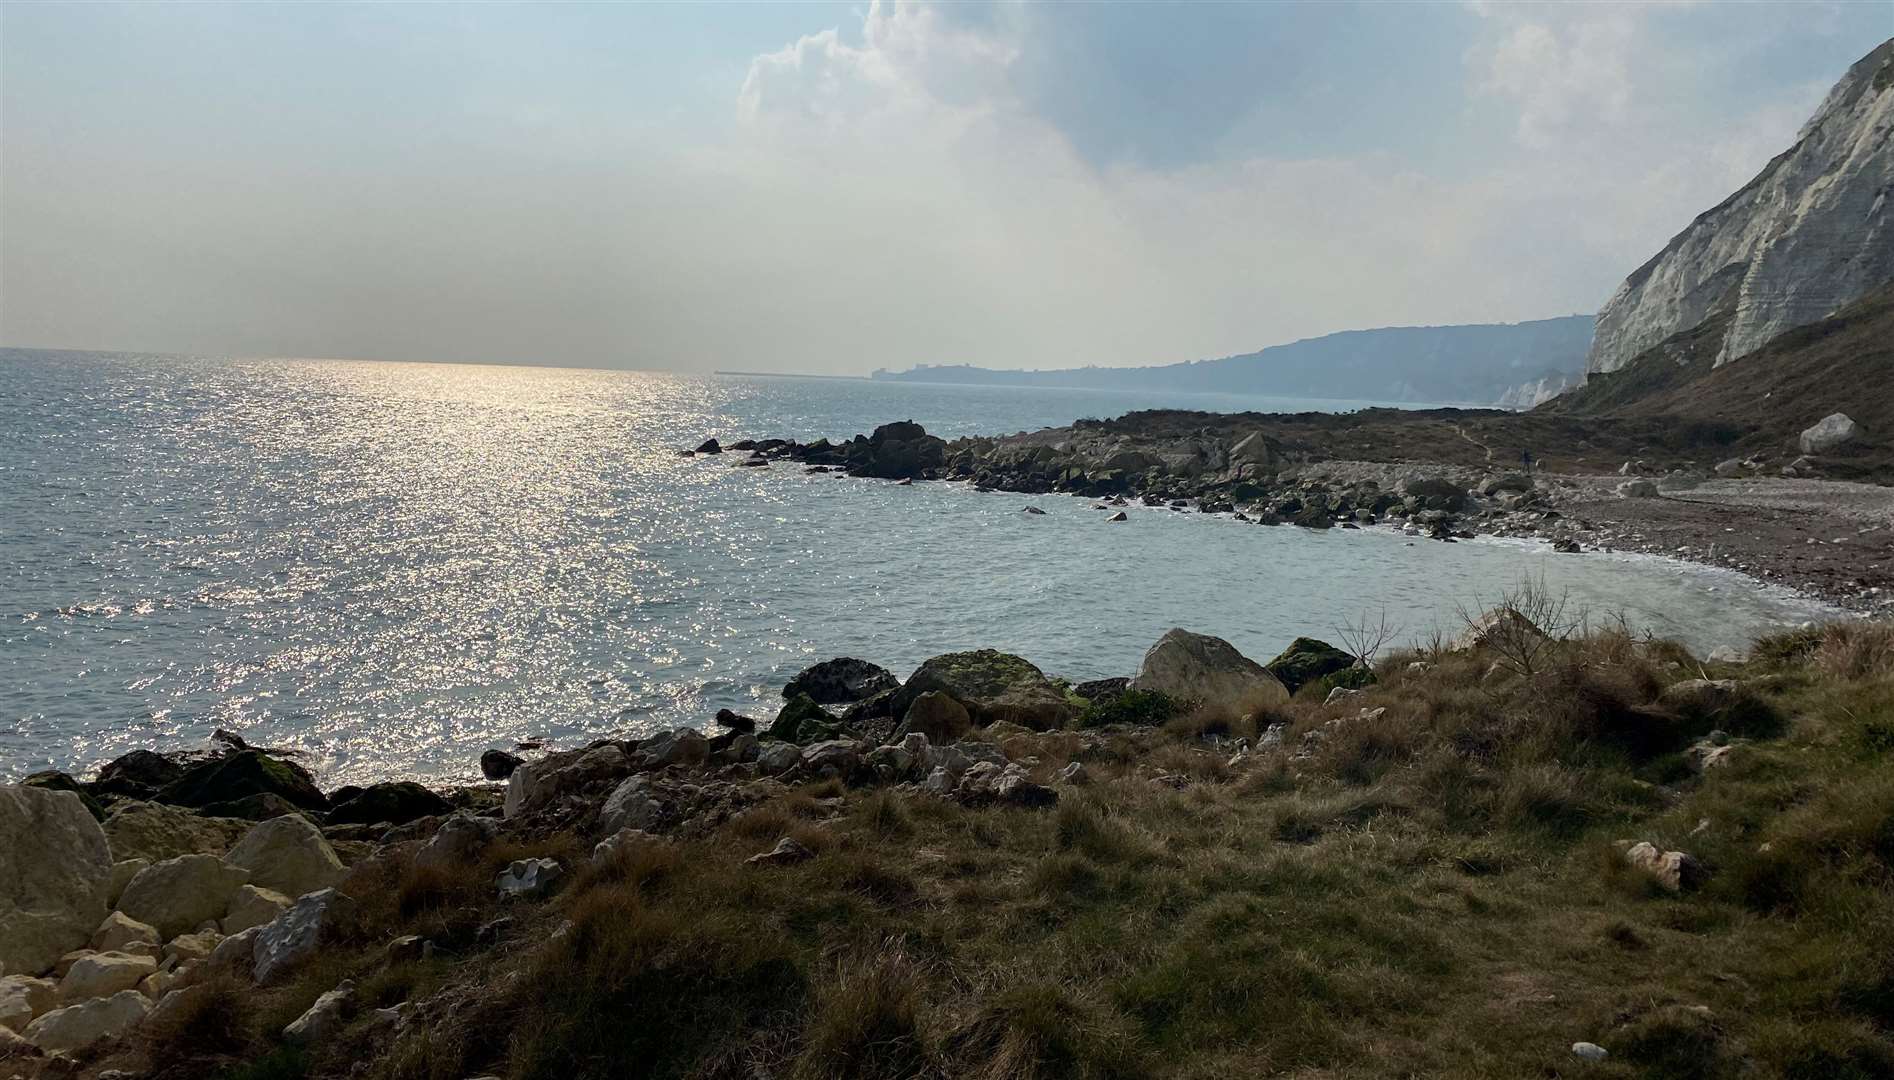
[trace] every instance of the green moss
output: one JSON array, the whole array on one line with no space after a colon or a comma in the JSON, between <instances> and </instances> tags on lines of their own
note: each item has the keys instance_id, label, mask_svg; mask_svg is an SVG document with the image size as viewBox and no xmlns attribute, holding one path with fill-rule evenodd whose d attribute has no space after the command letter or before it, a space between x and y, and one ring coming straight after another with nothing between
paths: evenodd
<instances>
[{"instance_id":1,"label":"green moss","mask_svg":"<svg viewBox=\"0 0 1894 1080\"><path fill-rule=\"evenodd\" d=\"M1176 701L1160 691L1133 689L1115 697L1099 702L1086 702L1078 721L1081 728L1098 727L1117 724L1153 727L1161 725L1178 715L1181 709Z\"/></svg>"}]
</instances>

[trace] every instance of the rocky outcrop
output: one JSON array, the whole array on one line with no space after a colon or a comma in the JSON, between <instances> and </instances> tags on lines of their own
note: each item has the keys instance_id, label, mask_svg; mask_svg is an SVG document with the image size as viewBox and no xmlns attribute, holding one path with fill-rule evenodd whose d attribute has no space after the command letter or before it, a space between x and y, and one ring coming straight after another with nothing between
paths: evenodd
<instances>
[{"instance_id":1,"label":"rocky outcrop","mask_svg":"<svg viewBox=\"0 0 1894 1080\"><path fill-rule=\"evenodd\" d=\"M131 802L116 807L104 822L104 831L115 859L125 860L142 858L154 862L192 853L223 855L250 827L250 822L229 818L205 817L180 808L152 802Z\"/></svg>"},{"instance_id":2,"label":"rocky outcrop","mask_svg":"<svg viewBox=\"0 0 1894 1080\"><path fill-rule=\"evenodd\" d=\"M249 872L210 855L196 854L158 862L140 872L127 886L118 906L127 916L155 927L166 941L206 923L222 919L238 887L248 882Z\"/></svg>"},{"instance_id":3,"label":"rocky outcrop","mask_svg":"<svg viewBox=\"0 0 1894 1080\"><path fill-rule=\"evenodd\" d=\"M1287 702L1289 693L1277 677L1222 639L1173 627L1146 652L1138 676L1131 682L1131 689L1160 692L1176 700L1193 702L1206 708L1244 715L1262 706Z\"/></svg>"},{"instance_id":4,"label":"rocky outcrop","mask_svg":"<svg viewBox=\"0 0 1894 1080\"><path fill-rule=\"evenodd\" d=\"M373 823L403 824L422 817L443 815L452 812L453 806L443 797L412 781L398 781L373 784L337 804L325 819L331 824Z\"/></svg>"},{"instance_id":5,"label":"rocky outcrop","mask_svg":"<svg viewBox=\"0 0 1894 1080\"><path fill-rule=\"evenodd\" d=\"M1796 143L1769 163L1755 179L1677 234L1660 253L1628 277L1599 314L1587 366L1588 373L1613 372L1666 339L1724 313L1730 316L1714 360L1719 365L1749 354L1785 330L1819 320L1894 277L1894 229L1890 229L1890 194L1894 173L1894 40L1889 40L1851 67L1799 134Z\"/></svg>"},{"instance_id":6,"label":"rocky outcrop","mask_svg":"<svg viewBox=\"0 0 1894 1080\"><path fill-rule=\"evenodd\" d=\"M781 694L785 700L792 700L800 694L821 705L849 704L897 687L899 683L895 676L884 667L848 656L817 663L802 671L785 685Z\"/></svg>"},{"instance_id":7,"label":"rocky outcrop","mask_svg":"<svg viewBox=\"0 0 1894 1080\"><path fill-rule=\"evenodd\" d=\"M75 793L16 786L0 787L0 851L5 868L0 870L0 969L36 975L52 966L64 953L85 945L106 914L106 896L113 864L103 831Z\"/></svg>"},{"instance_id":8,"label":"rocky outcrop","mask_svg":"<svg viewBox=\"0 0 1894 1080\"><path fill-rule=\"evenodd\" d=\"M299 765L255 749L246 749L202 763L188 770L159 791L156 800L181 806L200 808L239 803L252 796L273 796L298 809L321 811L328 809L328 801L316 787L309 773Z\"/></svg>"},{"instance_id":9,"label":"rocky outcrop","mask_svg":"<svg viewBox=\"0 0 1894 1080\"><path fill-rule=\"evenodd\" d=\"M1319 639L1298 637L1280 654L1264 667L1277 678L1291 694L1303 685L1354 666L1356 659L1353 655Z\"/></svg>"},{"instance_id":10,"label":"rocky outcrop","mask_svg":"<svg viewBox=\"0 0 1894 1080\"><path fill-rule=\"evenodd\" d=\"M1079 709L1037 667L1020 657L990 649L946 654L926 660L894 696L893 710L903 717L916 700L929 691L937 691L963 706L976 726L1010 722L1035 731L1062 727L1076 716Z\"/></svg>"},{"instance_id":11,"label":"rocky outcrop","mask_svg":"<svg viewBox=\"0 0 1894 1080\"><path fill-rule=\"evenodd\" d=\"M319 829L300 815L286 815L255 825L230 851L224 861L231 866L247 870L250 884L293 898L337 883L343 874L343 864Z\"/></svg>"},{"instance_id":12,"label":"rocky outcrop","mask_svg":"<svg viewBox=\"0 0 1894 1080\"><path fill-rule=\"evenodd\" d=\"M51 1011L34 1020L22 1033L28 1041L47 1053L80 1051L104 1039L127 1034L144 1018L150 1007L149 999L137 990L124 989L109 997L92 1000Z\"/></svg>"}]
</instances>

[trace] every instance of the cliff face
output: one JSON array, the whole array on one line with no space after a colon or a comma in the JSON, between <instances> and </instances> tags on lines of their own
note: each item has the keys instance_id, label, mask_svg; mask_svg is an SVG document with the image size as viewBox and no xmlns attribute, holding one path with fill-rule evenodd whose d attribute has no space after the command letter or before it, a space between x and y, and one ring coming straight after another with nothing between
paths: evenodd
<instances>
[{"instance_id":1,"label":"cliff face","mask_svg":"<svg viewBox=\"0 0 1894 1080\"><path fill-rule=\"evenodd\" d=\"M1718 365L1749 354L1783 331L1823 318L1894 277L1894 240L1889 204L1894 198L1894 39L1889 39L1851 67L1801 131L1795 144L1770 162L1757 177L1718 206L1702 214L1624 282L1598 316L1586 372L1614 372L1663 339L1722 313L1731 316L1715 360Z\"/></svg>"}]
</instances>

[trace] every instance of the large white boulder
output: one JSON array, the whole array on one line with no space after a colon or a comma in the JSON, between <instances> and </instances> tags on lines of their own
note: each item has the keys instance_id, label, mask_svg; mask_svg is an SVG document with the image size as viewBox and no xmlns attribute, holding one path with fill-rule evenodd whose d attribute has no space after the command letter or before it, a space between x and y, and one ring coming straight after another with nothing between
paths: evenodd
<instances>
[{"instance_id":1,"label":"large white boulder","mask_svg":"<svg viewBox=\"0 0 1894 1080\"><path fill-rule=\"evenodd\" d=\"M135 875L120 898L119 909L132 918L155 927L165 940L191 931L203 923L223 917L236 890L248 881L249 871L227 864L211 854L188 854L156 863Z\"/></svg>"},{"instance_id":2,"label":"large white boulder","mask_svg":"<svg viewBox=\"0 0 1894 1080\"><path fill-rule=\"evenodd\" d=\"M36 975L50 968L64 953L83 946L106 913L106 894L110 885L111 857L105 836L76 793L10 785L0 788L0 888L0 970Z\"/></svg>"},{"instance_id":3,"label":"large white boulder","mask_svg":"<svg viewBox=\"0 0 1894 1080\"><path fill-rule=\"evenodd\" d=\"M1173 627L1146 652L1139 673L1130 684L1133 689L1160 692L1180 701L1191 701L1211 709L1245 714L1265 705L1285 703L1290 695L1279 679L1222 639Z\"/></svg>"},{"instance_id":4,"label":"large white boulder","mask_svg":"<svg viewBox=\"0 0 1894 1080\"><path fill-rule=\"evenodd\" d=\"M292 905L293 900L284 894L247 884L239 888L231 901L221 925L222 932L226 935L239 933L247 929L269 923Z\"/></svg>"},{"instance_id":5,"label":"large white boulder","mask_svg":"<svg viewBox=\"0 0 1894 1080\"><path fill-rule=\"evenodd\" d=\"M0 978L0 1026L20 1033L36 1017L54 1008L57 1003L57 983L53 980L21 975L11 975Z\"/></svg>"},{"instance_id":6,"label":"large white boulder","mask_svg":"<svg viewBox=\"0 0 1894 1080\"><path fill-rule=\"evenodd\" d=\"M1858 436L1860 429L1854 420L1845 414L1838 412L1829 415L1802 432L1799 439L1799 446L1802 454L1816 454L1825 452L1852 440Z\"/></svg>"},{"instance_id":7,"label":"large white boulder","mask_svg":"<svg viewBox=\"0 0 1894 1080\"><path fill-rule=\"evenodd\" d=\"M334 885L342 879L344 868L338 856L316 826L299 814L287 814L258 824L250 829L224 857L225 864L247 870L250 884L293 898Z\"/></svg>"},{"instance_id":8,"label":"large white boulder","mask_svg":"<svg viewBox=\"0 0 1894 1080\"><path fill-rule=\"evenodd\" d=\"M118 1037L132 1030L146 1015L150 1006L149 999L135 989L125 989L105 998L94 999L48 1012L29 1024L23 1034L28 1041L47 1053L80 1051L103 1039Z\"/></svg>"},{"instance_id":9,"label":"large white boulder","mask_svg":"<svg viewBox=\"0 0 1894 1080\"><path fill-rule=\"evenodd\" d=\"M131 943L161 944L159 933L155 927L136 921L118 911L112 911L94 932L89 944L90 949L101 951L119 950Z\"/></svg>"},{"instance_id":10,"label":"large white boulder","mask_svg":"<svg viewBox=\"0 0 1894 1080\"><path fill-rule=\"evenodd\" d=\"M154 957L120 952L99 952L84 957L75 962L58 985L58 999L61 1004L72 1004L113 995L122 990L135 989L144 978L157 971L158 963Z\"/></svg>"},{"instance_id":11,"label":"large white boulder","mask_svg":"<svg viewBox=\"0 0 1894 1080\"><path fill-rule=\"evenodd\" d=\"M157 803L133 802L115 809L102 826L116 860L144 859L154 863L186 854L224 854L249 827L249 823L238 819L205 817L185 809Z\"/></svg>"},{"instance_id":12,"label":"large white boulder","mask_svg":"<svg viewBox=\"0 0 1894 1080\"><path fill-rule=\"evenodd\" d=\"M500 824L492 819L461 812L449 817L415 855L413 863L416 867L452 867L472 862L497 838Z\"/></svg>"}]
</instances>

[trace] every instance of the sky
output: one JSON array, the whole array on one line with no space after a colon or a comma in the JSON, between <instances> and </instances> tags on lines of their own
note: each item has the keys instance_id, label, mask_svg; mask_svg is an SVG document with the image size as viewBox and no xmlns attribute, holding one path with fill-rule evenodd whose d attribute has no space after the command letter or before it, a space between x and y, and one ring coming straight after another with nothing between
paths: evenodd
<instances>
[{"instance_id":1,"label":"sky","mask_svg":"<svg viewBox=\"0 0 1894 1080\"><path fill-rule=\"evenodd\" d=\"M868 4L0 4L0 345L170 352L856 374L933 362L1010 368L1149 364L1227 355L1341 329L1517 320L1595 311L1630 271L1784 148L1845 68L1894 32L1894 2L1593 4L1413 3L876 3Z\"/></svg>"}]
</instances>

